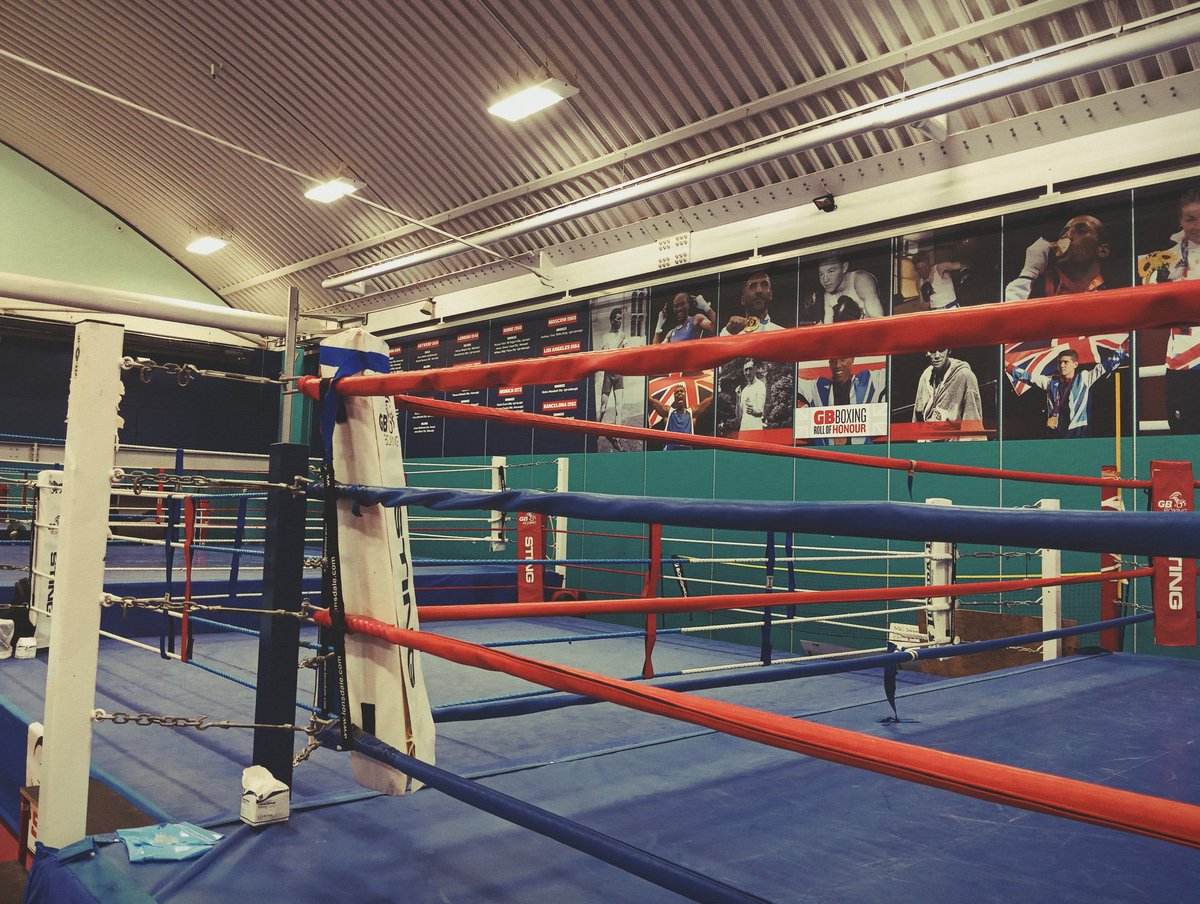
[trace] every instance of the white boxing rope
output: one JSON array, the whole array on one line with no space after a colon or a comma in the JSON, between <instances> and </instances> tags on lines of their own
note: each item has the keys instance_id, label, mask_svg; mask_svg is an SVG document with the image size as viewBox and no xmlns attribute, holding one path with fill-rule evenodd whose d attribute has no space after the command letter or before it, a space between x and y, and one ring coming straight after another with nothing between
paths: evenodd
<instances>
[{"instance_id":1,"label":"white boxing rope","mask_svg":"<svg viewBox=\"0 0 1200 904\"><path fill-rule=\"evenodd\" d=\"M773 659L772 665L782 665L811 662L815 660L827 660L846 659L890 652L887 646L861 649L846 650L817 654L816 653L803 656ZM936 642L928 641L917 641L904 644L906 649L931 647L937 646Z\"/></svg>"},{"instance_id":2,"label":"white boxing rope","mask_svg":"<svg viewBox=\"0 0 1200 904\"><path fill-rule=\"evenodd\" d=\"M491 524L491 519L486 516L470 516L459 518L452 516L411 516L409 522L417 522L426 523L431 522L443 524L469 524L476 523Z\"/></svg>"},{"instance_id":3,"label":"white boxing rope","mask_svg":"<svg viewBox=\"0 0 1200 904\"><path fill-rule=\"evenodd\" d=\"M846 556L842 555L820 556L779 556L774 559L775 563L799 562L884 561L894 559L904 559L925 558L923 553L884 553L876 555L858 555ZM681 561L698 564L724 564L758 568L772 560L765 556L745 557L698 557L682 555L678 557Z\"/></svg>"},{"instance_id":4,"label":"white boxing rope","mask_svg":"<svg viewBox=\"0 0 1200 904\"><path fill-rule=\"evenodd\" d=\"M680 634L696 633L706 633L739 629L756 629L764 626L761 617L756 621L687 626L676 629ZM846 613L839 614L838 619L866 618L920 611L924 610L924 605L917 606ZM804 617L772 617L771 628L790 625L812 623L817 624L823 623L840 624L829 616L806 616ZM751 610L723 610L740 614L761 614ZM840 622L843 626L856 627L856 625Z\"/></svg>"},{"instance_id":5,"label":"white boxing rope","mask_svg":"<svg viewBox=\"0 0 1200 904\"><path fill-rule=\"evenodd\" d=\"M142 538L123 535L110 534L109 540L117 542L158 547L168 546L178 549L184 549L189 545L184 541L173 541L169 543L162 539ZM220 540L193 541L191 548L197 552L202 551L226 553L232 554L235 548L223 544ZM266 543L264 538L243 538L241 546ZM147 570L147 566L137 566L132 570ZM110 570L116 570L122 566L110 566Z\"/></svg>"},{"instance_id":6,"label":"white boxing rope","mask_svg":"<svg viewBox=\"0 0 1200 904\"><path fill-rule=\"evenodd\" d=\"M120 642L124 644L149 651L169 659L182 660L181 654L168 652L164 652L157 646L153 646L116 634L106 631L100 629L99 636Z\"/></svg>"},{"instance_id":7,"label":"white boxing rope","mask_svg":"<svg viewBox=\"0 0 1200 904\"><path fill-rule=\"evenodd\" d=\"M162 566L156 566L152 568L145 566L106 566L106 576L110 573L116 574L122 572L137 572L144 573L148 571L156 571ZM205 566L193 565L192 572L218 572L226 575L229 571L229 565L221 565ZM240 574L255 573L261 570L261 565L253 564L240 567Z\"/></svg>"},{"instance_id":8,"label":"white boxing rope","mask_svg":"<svg viewBox=\"0 0 1200 904\"><path fill-rule=\"evenodd\" d=\"M467 464L452 466L446 466L438 462L431 462L409 461L405 463L406 469L414 473L427 474L462 473L494 470L496 466L493 458L493 464L487 465L473 465Z\"/></svg>"},{"instance_id":9,"label":"white boxing rope","mask_svg":"<svg viewBox=\"0 0 1200 904\"><path fill-rule=\"evenodd\" d=\"M431 542L442 542L475 543L486 541L488 537L468 537L427 533L410 532L409 537L414 540L419 540ZM481 559L480 562L487 562L487 559Z\"/></svg>"},{"instance_id":10,"label":"white boxing rope","mask_svg":"<svg viewBox=\"0 0 1200 904\"><path fill-rule=\"evenodd\" d=\"M924 558L925 553L920 551L893 551L877 548L857 548L837 546L813 546L793 545L793 550L820 552L826 553L830 552L879 555L884 557L905 558ZM762 549L766 543L762 542L732 541L728 540L711 540L662 536L662 543L664 547L668 544L691 544L711 546L726 546ZM778 557L775 561L786 560L782 557Z\"/></svg>"},{"instance_id":11,"label":"white boxing rope","mask_svg":"<svg viewBox=\"0 0 1200 904\"><path fill-rule=\"evenodd\" d=\"M765 664L759 659L740 662L680 669L679 675L691 675L758 668L765 668L823 660L846 659L888 652L887 647L875 647L867 649L840 651L821 654L808 654L797 657L773 658L769 664ZM925 647L935 645L929 642L908 644L909 647Z\"/></svg>"},{"instance_id":12,"label":"white boxing rope","mask_svg":"<svg viewBox=\"0 0 1200 904\"><path fill-rule=\"evenodd\" d=\"M704 578L691 576L687 576L683 579L689 584L700 584L720 588L735 588L762 591L763 587L761 583L748 583L725 580Z\"/></svg>"}]
</instances>

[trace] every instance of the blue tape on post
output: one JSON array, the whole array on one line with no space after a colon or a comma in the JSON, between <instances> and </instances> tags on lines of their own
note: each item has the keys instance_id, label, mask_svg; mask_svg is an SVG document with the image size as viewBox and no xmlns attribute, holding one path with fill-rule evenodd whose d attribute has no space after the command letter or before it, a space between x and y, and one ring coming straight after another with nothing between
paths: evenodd
<instances>
[{"instance_id":1,"label":"blue tape on post","mask_svg":"<svg viewBox=\"0 0 1200 904\"><path fill-rule=\"evenodd\" d=\"M340 372L346 370L341 376L360 373L369 370L381 373L388 373L390 369L390 362L387 354L330 346L320 346L319 363L323 366L333 367Z\"/></svg>"},{"instance_id":2,"label":"blue tape on post","mask_svg":"<svg viewBox=\"0 0 1200 904\"><path fill-rule=\"evenodd\" d=\"M359 374L369 370L381 373L389 373L390 365L388 357L382 353L328 346L321 346L319 359L321 365L337 368L322 402L320 418L322 438L325 446L325 461L332 461L332 440L340 399L336 392L336 383L344 377Z\"/></svg>"}]
</instances>

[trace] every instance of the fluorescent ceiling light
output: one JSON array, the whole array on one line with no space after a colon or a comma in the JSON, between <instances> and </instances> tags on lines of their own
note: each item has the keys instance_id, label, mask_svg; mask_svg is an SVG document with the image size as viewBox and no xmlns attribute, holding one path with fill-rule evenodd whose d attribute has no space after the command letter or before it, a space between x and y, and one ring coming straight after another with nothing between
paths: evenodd
<instances>
[{"instance_id":1,"label":"fluorescent ceiling light","mask_svg":"<svg viewBox=\"0 0 1200 904\"><path fill-rule=\"evenodd\" d=\"M487 109L489 113L509 121L516 121L541 110L578 93L579 89L555 78L549 78L535 85L526 88L499 101Z\"/></svg>"},{"instance_id":2,"label":"fluorescent ceiling light","mask_svg":"<svg viewBox=\"0 0 1200 904\"><path fill-rule=\"evenodd\" d=\"M344 178L336 178L327 182L317 185L305 192L305 198L322 203L330 203L355 192L364 187L364 183Z\"/></svg>"},{"instance_id":3,"label":"fluorescent ceiling light","mask_svg":"<svg viewBox=\"0 0 1200 904\"><path fill-rule=\"evenodd\" d=\"M192 253L204 255L210 254L225 247L227 243L225 240L211 236L202 236L192 241L185 249Z\"/></svg>"}]
</instances>

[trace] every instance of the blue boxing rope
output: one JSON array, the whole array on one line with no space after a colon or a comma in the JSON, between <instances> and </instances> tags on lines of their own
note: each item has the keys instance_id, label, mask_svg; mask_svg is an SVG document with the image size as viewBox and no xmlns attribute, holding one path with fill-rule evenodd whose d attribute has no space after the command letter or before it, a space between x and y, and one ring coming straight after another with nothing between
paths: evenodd
<instances>
[{"instance_id":1,"label":"blue boxing rope","mask_svg":"<svg viewBox=\"0 0 1200 904\"><path fill-rule=\"evenodd\" d=\"M659 497L633 497L591 493L514 490L499 491L377 487L334 484L334 497L353 500L357 505L420 506L439 511L474 510L527 511L542 514L609 521L670 524L674 526L757 531L769 530L891 539L1010 545L1018 538L1024 546L1095 552L1121 551L1131 555L1200 557L1200 513L1106 512L1101 515L1084 511L1018 510L889 502L848 502L834 503L672 499ZM309 485L308 493L323 499L328 489L322 482Z\"/></svg>"},{"instance_id":2,"label":"blue boxing rope","mask_svg":"<svg viewBox=\"0 0 1200 904\"><path fill-rule=\"evenodd\" d=\"M1123 627L1153 619L1153 613L1146 612L1110 620L1035 633L943 646L904 650L834 661L829 660L785 666L769 666L746 672L725 672L675 681L665 681L652 686L678 692L687 692L849 672L865 671L876 668L895 668L904 663L929 659L944 659ZM561 694L546 696L543 690L533 697L515 697L482 702L445 705L434 710L434 722L443 723L516 716L602 701L585 695ZM683 674L674 672L655 677L660 678Z\"/></svg>"},{"instance_id":3,"label":"blue boxing rope","mask_svg":"<svg viewBox=\"0 0 1200 904\"><path fill-rule=\"evenodd\" d=\"M352 737L355 751L394 768L455 799L558 842L695 901L765 904L766 900L563 817L402 753L372 736L355 729ZM316 735L325 745L333 746L339 742L339 730L330 726Z\"/></svg>"}]
</instances>

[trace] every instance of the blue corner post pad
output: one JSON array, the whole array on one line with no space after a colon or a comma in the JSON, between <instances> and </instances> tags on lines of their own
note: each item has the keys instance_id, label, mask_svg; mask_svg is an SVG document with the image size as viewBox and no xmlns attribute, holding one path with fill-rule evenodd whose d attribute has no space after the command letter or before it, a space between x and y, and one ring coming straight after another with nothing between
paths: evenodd
<instances>
[{"instance_id":1,"label":"blue corner post pad","mask_svg":"<svg viewBox=\"0 0 1200 904\"><path fill-rule=\"evenodd\" d=\"M326 346L320 348L319 362L321 366L334 367L336 371L329 384L329 390L321 404L321 428L322 438L325 448L325 462L332 460L332 438L340 400L335 390L337 382L347 376L355 375L369 370L381 373L388 373L390 369L390 360L383 353Z\"/></svg>"},{"instance_id":2,"label":"blue corner post pad","mask_svg":"<svg viewBox=\"0 0 1200 904\"><path fill-rule=\"evenodd\" d=\"M24 904L153 904L155 899L139 887L131 883L117 866L100 856L93 838L86 839L61 849L49 848L38 842L32 866L26 881Z\"/></svg>"}]
</instances>

